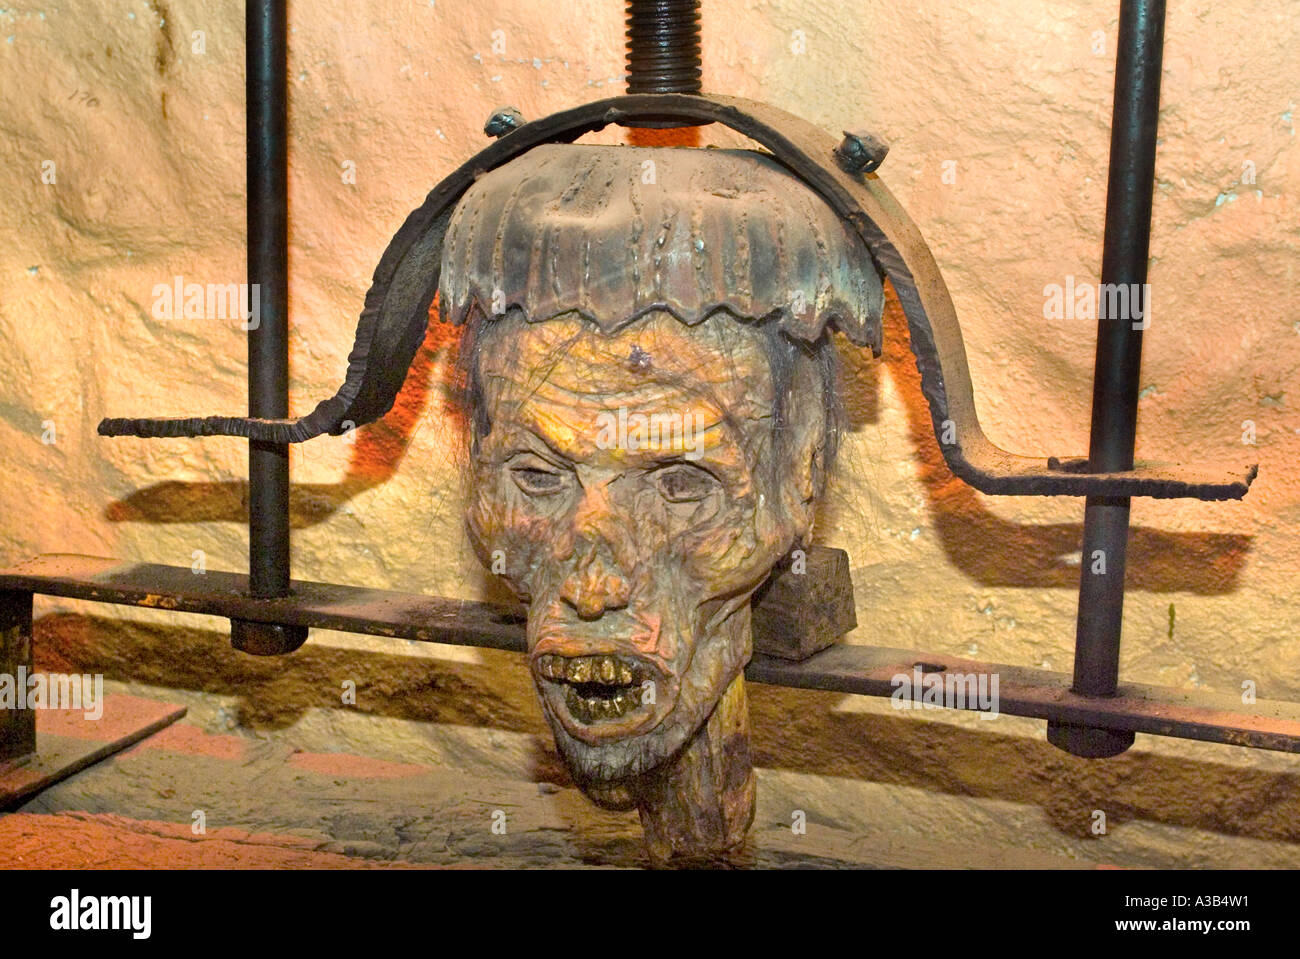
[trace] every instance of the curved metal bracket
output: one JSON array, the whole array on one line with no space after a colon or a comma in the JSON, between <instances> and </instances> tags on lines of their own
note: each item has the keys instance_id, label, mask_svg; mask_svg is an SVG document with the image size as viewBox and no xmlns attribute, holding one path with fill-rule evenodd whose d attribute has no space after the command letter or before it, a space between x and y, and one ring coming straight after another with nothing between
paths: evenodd
<instances>
[{"instance_id":1,"label":"curved metal bracket","mask_svg":"<svg viewBox=\"0 0 1300 959\"><path fill-rule=\"evenodd\" d=\"M108 418L99 425L101 435L173 436L232 435L274 443L299 442L327 432L337 434L383 416L391 407L427 329L430 305L438 287L442 242L454 204L477 177L544 143L570 142L612 124L630 125L644 120L718 122L754 140L817 193L857 231L892 284L909 324L910 339L939 445L952 473L982 492L1003 495L1033 495L1190 497L1207 500L1240 499L1257 473L1257 466L1215 472L1174 464L1138 463L1131 472L1088 473L1086 458L1036 458L1001 450L985 436L978 420L963 341L952 301L933 257L920 232L876 175L847 173L834 160L835 138L804 120L766 104L720 95L643 94L613 97L576 107L518 127L487 147L434 188L394 236L377 267L360 319L345 381L339 392L300 420L261 420L231 417L129 420Z\"/></svg>"}]
</instances>

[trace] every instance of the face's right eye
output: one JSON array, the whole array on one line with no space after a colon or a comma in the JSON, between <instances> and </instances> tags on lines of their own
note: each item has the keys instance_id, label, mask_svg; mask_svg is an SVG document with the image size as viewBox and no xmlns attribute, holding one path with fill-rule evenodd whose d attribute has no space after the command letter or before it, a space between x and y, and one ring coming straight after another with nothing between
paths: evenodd
<instances>
[{"instance_id":1,"label":"face's right eye","mask_svg":"<svg viewBox=\"0 0 1300 959\"><path fill-rule=\"evenodd\" d=\"M653 472L653 481L661 496L669 503L685 503L702 501L720 488L718 482L711 474L704 470L685 463L676 463Z\"/></svg>"},{"instance_id":2,"label":"face's right eye","mask_svg":"<svg viewBox=\"0 0 1300 959\"><path fill-rule=\"evenodd\" d=\"M564 487L564 477L557 471L532 465L509 467L511 477L520 490L528 496L537 497L552 495L561 491Z\"/></svg>"}]
</instances>

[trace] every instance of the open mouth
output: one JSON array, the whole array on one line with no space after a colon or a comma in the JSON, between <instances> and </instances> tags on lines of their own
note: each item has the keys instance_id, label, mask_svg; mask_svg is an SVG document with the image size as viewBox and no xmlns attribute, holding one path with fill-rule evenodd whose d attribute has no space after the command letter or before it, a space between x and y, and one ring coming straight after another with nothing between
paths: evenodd
<instances>
[{"instance_id":1,"label":"open mouth","mask_svg":"<svg viewBox=\"0 0 1300 959\"><path fill-rule=\"evenodd\" d=\"M539 675L560 688L566 708L574 719L585 724L619 721L643 707L644 683L657 673L652 668L629 657L603 654L582 656L543 655L536 658L535 668Z\"/></svg>"}]
</instances>

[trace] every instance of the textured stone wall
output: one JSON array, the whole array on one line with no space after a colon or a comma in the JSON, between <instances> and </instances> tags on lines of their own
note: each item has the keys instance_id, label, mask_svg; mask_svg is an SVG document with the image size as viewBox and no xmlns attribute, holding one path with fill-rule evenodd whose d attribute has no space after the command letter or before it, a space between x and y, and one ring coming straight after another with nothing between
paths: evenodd
<instances>
[{"instance_id":1,"label":"textured stone wall","mask_svg":"<svg viewBox=\"0 0 1300 959\"><path fill-rule=\"evenodd\" d=\"M245 445L241 440L105 440L94 434L102 415L243 413L245 350L238 319L156 319L154 285L174 282L235 283L244 281L243 5L171 0L42 4L12 0L0 9L0 374L0 563L50 550L190 565L200 549L210 569L244 568ZM1300 20L1289 0L1189 0L1169 9L1152 250L1153 315L1144 360L1138 456L1260 465L1260 477L1244 502L1137 501L1124 638L1123 673L1130 679L1231 692L1253 679L1263 697L1300 699L1298 404L1300 172L1294 113L1300 82ZM1072 0L922 2L705 0L705 88L769 101L834 131L865 126L893 143L881 174L929 240L959 309L984 426L995 442L1029 454L1086 453L1094 323L1043 317L1046 285L1094 282L1099 269L1117 4ZM292 408L302 414L338 386L370 274L393 231L439 179L486 143L480 127L492 108L509 102L531 118L622 90L622 3L611 0L543 4L512 0L321 0L291 5ZM890 309L885 360L877 364L849 354L852 425L818 538L851 551L861 625L851 639L1069 670L1082 509L1077 500L986 498L951 478L938 454L897 309ZM493 595L462 534L454 335L433 330L394 413L354 439L323 438L293 450L295 576L471 597ZM1274 763L1276 758L1142 739L1141 746L1234 763ZM1007 736L1042 737L1035 724L998 721ZM882 704L846 700L838 709L873 710ZM37 613L83 607L42 600ZM122 610L113 615L157 620L162 614ZM1243 445L1244 422L1252 423L1257 445ZM740 143L709 130L703 142Z\"/></svg>"}]
</instances>

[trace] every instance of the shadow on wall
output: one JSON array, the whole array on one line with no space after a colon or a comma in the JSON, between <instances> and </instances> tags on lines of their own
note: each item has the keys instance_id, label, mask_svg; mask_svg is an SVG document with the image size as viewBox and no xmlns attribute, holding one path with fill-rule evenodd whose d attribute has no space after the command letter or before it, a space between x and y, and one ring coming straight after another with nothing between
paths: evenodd
<instances>
[{"instance_id":1,"label":"shadow on wall","mask_svg":"<svg viewBox=\"0 0 1300 959\"><path fill-rule=\"evenodd\" d=\"M1277 842L1300 843L1300 773L1248 769L1222 763L1147 754L1137 750L1108 760L1085 760L1063 753L1045 741L1002 734L996 721L973 729L909 717L835 710L842 695L749 684L755 765L798 773L911 787L934 793L1013 802L1037 807L1060 834L1090 839L1093 809L1104 809L1112 830L1121 823L1141 821ZM145 624L71 614L50 614L37 621L34 648L37 669L48 672L101 673L108 679L236 697L236 720L245 730L272 731L293 725L306 709L344 709L381 717L503 730L535 736L533 781L572 785L537 704L528 670L517 654L481 649L482 665L312 645L286 657L258 658L233 651L224 632ZM356 706L342 706L339 692L345 678L356 682Z\"/></svg>"},{"instance_id":2,"label":"shadow on wall","mask_svg":"<svg viewBox=\"0 0 1300 959\"><path fill-rule=\"evenodd\" d=\"M909 437L917 452L917 477L924 487L938 537L953 567L983 586L1077 588L1080 574L1079 562L1067 563L1065 557L1078 554L1082 542L1083 522L1062 524L1025 524L1002 519L987 509L979 493L953 475L943 459L933 429L902 310L890 288L884 319L884 356L877 364L862 350L842 350L844 379L851 392L844 402L850 431L879 420L879 369L886 366L907 411ZM1135 525L1130 530L1126 589L1153 592L1188 592L1205 595L1235 592L1253 542L1251 535L1202 532L1171 532ZM1055 455L1077 455L1079 450L1054 450ZM1077 500L1081 518L1083 501ZM844 543L827 543L851 549Z\"/></svg>"},{"instance_id":3,"label":"shadow on wall","mask_svg":"<svg viewBox=\"0 0 1300 959\"><path fill-rule=\"evenodd\" d=\"M303 529L324 522L356 496L385 482L396 473L427 406L437 354L447 349L447 369L452 376L458 375L457 359L462 330L438 322L436 295L429 312L430 322L424 340L391 411L379 421L358 430L346 473L340 482L327 484L291 483L289 503L291 529ZM144 488L109 504L104 515L109 522L164 524L216 522L247 522L249 490L247 481L205 482L163 481ZM700 138L698 127L666 129L628 129L628 142L634 146L698 147ZM463 432L464 423L458 397L460 383L441 381L444 400L437 415L455 420L456 430Z\"/></svg>"},{"instance_id":4,"label":"shadow on wall","mask_svg":"<svg viewBox=\"0 0 1300 959\"><path fill-rule=\"evenodd\" d=\"M943 460L931 423L902 312L890 290L885 313L885 350L882 363L873 362L863 350L842 350L846 411L850 431L878 420L881 366L887 367L907 409L909 438L918 452L919 474L942 546L955 569L983 586L1077 587L1080 567L1064 559L1080 550L1083 523L1033 525L1004 520L987 509L976 491L954 477ZM395 473L426 411L437 357L447 350L446 376L437 385L443 399L436 414L463 428L463 417L455 400L460 330L432 321L393 409L381 421L358 430L346 474L339 483L291 485L290 526L299 529L323 522L358 494L388 481ZM1167 531L1136 525L1131 529L1126 581L1128 589L1152 592L1188 592L1205 595L1233 593L1252 546L1250 535ZM109 521L150 523L247 522L248 484L243 481L208 483L165 481L139 490L107 507Z\"/></svg>"},{"instance_id":5,"label":"shadow on wall","mask_svg":"<svg viewBox=\"0 0 1300 959\"><path fill-rule=\"evenodd\" d=\"M425 413L433 383L433 369L440 355L446 353L448 376L438 383L442 398L435 415L448 422L452 432L463 431L456 376L461 330L431 320L422 344L392 409L382 419L357 430L344 477L338 483L292 483L290 491L290 528L301 529L324 522L359 494L386 482L395 474ZM247 481L203 482L164 481L143 488L107 506L104 517L111 522L163 524L217 522L247 522L249 490Z\"/></svg>"}]
</instances>

